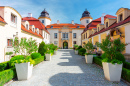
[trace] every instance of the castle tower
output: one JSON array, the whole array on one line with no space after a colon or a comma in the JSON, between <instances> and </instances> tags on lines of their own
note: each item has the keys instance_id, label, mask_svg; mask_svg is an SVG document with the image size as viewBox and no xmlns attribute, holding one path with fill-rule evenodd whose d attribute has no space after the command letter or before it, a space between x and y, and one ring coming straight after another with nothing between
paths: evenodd
<instances>
[{"instance_id":1,"label":"castle tower","mask_svg":"<svg viewBox=\"0 0 130 86\"><path fill-rule=\"evenodd\" d=\"M87 8L82 15L81 19L80 19L82 26L83 24L86 28L86 24L87 26L89 22L90 23L92 20L93 19L90 14L87 10Z\"/></svg>"},{"instance_id":2,"label":"castle tower","mask_svg":"<svg viewBox=\"0 0 130 86\"><path fill-rule=\"evenodd\" d=\"M51 21L50 17L48 12L44 9L41 13L41 14L38 19L42 22L45 26L50 25Z\"/></svg>"}]
</instances>

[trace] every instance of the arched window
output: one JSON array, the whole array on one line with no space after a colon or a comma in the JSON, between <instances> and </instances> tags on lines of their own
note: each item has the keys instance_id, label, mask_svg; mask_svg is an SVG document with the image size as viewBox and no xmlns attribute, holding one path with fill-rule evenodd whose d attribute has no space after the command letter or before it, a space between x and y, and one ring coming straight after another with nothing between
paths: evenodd
<instances>
[{"instance_id":1,"label":"arched window","mask_svg":"<svg viewBox=\"0 0 130 86\"><path fill-rule=\"evenodd\" d=\"M26 28L28 31L29 26L28 28L28 24L26 24Z\"/></svg>"}]
</instances>

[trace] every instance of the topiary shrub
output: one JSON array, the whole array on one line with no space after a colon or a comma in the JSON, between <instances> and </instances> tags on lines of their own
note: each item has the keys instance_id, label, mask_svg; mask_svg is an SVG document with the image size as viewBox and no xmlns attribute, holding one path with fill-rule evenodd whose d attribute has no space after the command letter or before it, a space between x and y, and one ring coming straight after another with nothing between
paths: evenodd
<instances>
[{"instance_id":1,"label":"topiary shrub","mask_svg":"<svg viewBox=\"0 0 130 86\"><path fill-rule=\"evenodd\" d=\"M40 44L38 49L38 53L39 53L43 56L44 56L47 50L46 47L45 43L42 41Z\"/></svg>"},{"instance_id":2,"label":"topiary shrub","mask_svg":"<svg viewBox=\"0 0 130 86\"><path fill-rule=\"evenodd\" d=\"M82 48L82 46L78 46L78 50Z\"/></svg>"},{"instance_id":3,"label":"topiary shrub","mask_svg":"<svg viewBox=\"0 0 130 86\"><path fill-rule=\"evenodd\" d=\"M87 49L82 48L78 50L78 54L83 56L84 54L85 56L86 50Z\"/></svg>"},{"instance_id":4,"label":"topiary shrub","mask_svg":"<svg viewBox=\"0 0 130 86\"><path fill-rule=\"evenodd\" d=\"M31 56L32 59L35 59L41 57L41 54L39 53L32 53Z\"/></svg>"}]
</instances>

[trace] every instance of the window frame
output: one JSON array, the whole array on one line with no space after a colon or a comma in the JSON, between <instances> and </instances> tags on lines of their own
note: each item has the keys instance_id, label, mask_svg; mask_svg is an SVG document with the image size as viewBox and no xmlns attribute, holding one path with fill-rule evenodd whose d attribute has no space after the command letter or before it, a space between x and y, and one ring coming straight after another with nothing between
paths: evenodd
<instances>
[{"instance_id":1,"label":"window frame","mask_svg":"<svg viewBox=\"0 0 130 86\"><path fill-rule=\"evenodd\" d=\"M77 34L75 33L73 33L73 38L77 38ZM75 34L75 35L74 36L74 34Z\"/></svg>"},{"instance_id":2,"label":"window frame","mask_svg":"<svg viewBox=\"0 0 130 86\"><path fill-rule=\"evenodd\" d=\"M106 22L106 28L108 28L108 22Z\"/></svg>"},{"instance_id":3,"label":"window frame","mask_svg":"<svg viewBox=\"0 0 130 86\"><path fill-rule=\"evenodd\" d=\"M11 39L7 39L7 46L12 46L12 43Z\"/></svg>"},{"instance_id":4,"label":"window frame","mask_svg":"<svg viewBox=\"0 0 130 86\"><path fill-rule=\"evenodd\" d=\"M57 33L54 33L54 38L57 39Z\"/></svg>"}]
</instances>

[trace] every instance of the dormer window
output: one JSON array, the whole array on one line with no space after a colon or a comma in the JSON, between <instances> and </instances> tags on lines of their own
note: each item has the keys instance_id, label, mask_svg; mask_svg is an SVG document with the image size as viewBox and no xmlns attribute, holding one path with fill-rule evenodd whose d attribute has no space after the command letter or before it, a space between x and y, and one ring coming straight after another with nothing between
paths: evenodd
<instances>
[{"instance_id":1,"label":"dormer window","mask_svg":"<svg viewBox=\"0 0 130 86\"><path fill-rule=\"evenodd\" d=\"M28 31L28 24L26 24L26 28Z\"/></svg>"},{"instance_id":2,"label":"dormer window","mask_svg":"<svg viewBox=\"0 0 130 86\"><path fill-rule=\"evenodd\" d=\"M50 27L53 28L53 26Z\"/></svg>"},{"instance_id":3,"label":"dormer window","mask_svg":"<svg viewBox=\"0 0 130 86\"><path fill-rule=\"evenodd\" d=\"M108 26L108 22L106 22L106 29Z\"/></svg>"},{"instance_id":4,"label":"dormer window","mask_svg":"<svg viewBox=\"0 0 130 86\"><path fill-rule=\"evenodd\" d=\"M37 29L37 34L39 34L39 29Z\"/></svg>"},{"instance_id":5,"label":"dormer window","mask_svg":"<svg viewBox=\"0 0 130 86\"><path fill-rule=\"evenodd\" d=\"M35 32L35 28L33 28L33 32Z\"/></svg>"},{"instance_id":6,"label":"dormer window","mask_svg":"<svg viewBox=\"0 0 130 86\"><path fill-rule=\"evenodd\" d=\"M99 28L98 26L98 30L99 32Z\"/></svg>"},{"instance_id":7,"label":"dormer window","mask_svg":"<svg viewBox=\"0 0 130 86\"><path fill-rule=\"evenodd\" d=\"M15 15L11 14L11 22L16 23L17 21L17 17Z\"/></svg>"},{"instance_id":8,"label":"dormer window","mask_svg":"<svg viewBox=\"0 0 130 86\"><path fill-rule=\"evenodd\" d=\"M86 23L89 23L89 20L86 20Z\"/></svg>"},{"instance_id":9,"label":"dormer window","mask_svg":"<svg viewBox=\"0 0 130 86\"><path fill-rule=\"evenodd\" d=\"M86 34L86 39L87 37L87 32Z\"/></svg>"},{"instance_id":10,"label":"dormer window","mask_svg":"<svg viewBox=\"0 0 130 86\"><path fill-rule=\"evenodd\" d=\"M122 21L123 19L122 14L120 14L119 17L119 21Z\"/></svg>"},{"instance_id":11,"label":"dormer window","mask_svg":"<svg viewBox=\"0 0 130 86\"><path fill-rule=\"evenodd\" d=\"M80 26L77 26L78 29Z\"/></svg>"}]
</instances>

